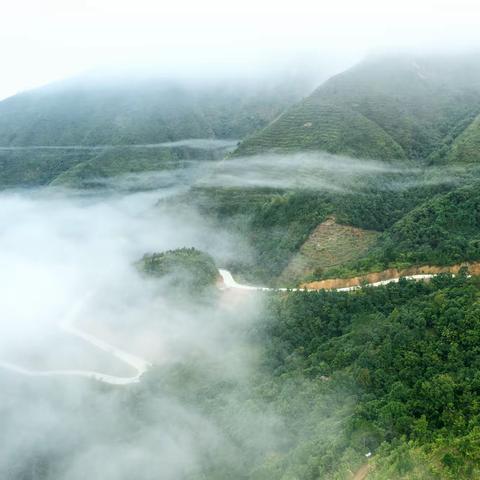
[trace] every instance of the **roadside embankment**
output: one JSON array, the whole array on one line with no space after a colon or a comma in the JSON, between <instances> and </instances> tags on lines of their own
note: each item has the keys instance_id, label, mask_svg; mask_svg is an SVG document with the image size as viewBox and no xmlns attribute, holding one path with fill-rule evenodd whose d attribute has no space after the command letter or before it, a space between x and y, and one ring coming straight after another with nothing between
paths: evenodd
<instances>
[{"instance_id":1,"label":"roadside embankment","mask_svg":"<svg viewBox=\"0 0 480 480\"><path fill-rule=\"evenodd\" d=\"M462 263L449 266L433 266L429 265L419 266L414 266L403 269L399 269L393 268L358 276L347 278L335 278L327 279L301 284L300 288L312 290L348 288L361 286L365 284L373 284L395 278L408 277L416 275L436 275L442 273L446 273L457 274L463 267L467 268L470 274L476 276L480 275L480 262L475 262L471 263Z\"/></svg>"}]
</instances>

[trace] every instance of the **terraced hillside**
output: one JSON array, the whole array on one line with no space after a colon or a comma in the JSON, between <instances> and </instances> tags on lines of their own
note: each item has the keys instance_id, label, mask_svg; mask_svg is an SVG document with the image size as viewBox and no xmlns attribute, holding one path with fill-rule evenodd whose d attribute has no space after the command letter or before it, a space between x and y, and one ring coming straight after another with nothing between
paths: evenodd
<instances>
[{"instance_id":1,"label":"terraced hillside","mask_svg":"<svg viewBox=\"0 0 480 480\"><path fill-rule=\"evenodd\" d=\"M273 149L285 151L298 150L324 150L328 152L345 154L355 157L387 160L398 159L426 159L444 144L446 136L460 134L456 127L465 123L465 119L472 120L480 111L480 63L477 55L449 57L421 57L401 56L372 58L330 79L303 101L292 107L266 127L242 142L237 151L237 155L249 155Z\"/></svg>"},{"instance_id":2,"label":"terraced hillside","mask_svg":"<svg viewBox=\"0 0 480 480\"><path fill-rule=\"evenodd\" d=\"M324 271L336 266L343 265L361 257L375 242L379 235L378 232L337 224L334 217L329 217L314 229L307 240L301 247L298 253L294 255L280 277L283 282L296 282L311 275L318 276Z\"/></svg>"},{"instance_id":3,"label":"terraced hillside","mask_svg":"<svg viewBox=\"0 0 480 480\"><path fill-rule=\"evenodd\" d=\"M386 132L378 125L360 113L315 97L309 97L300 104L293 107L286 113L255 136L247 140L241 144L236 154L255 154L263 151L274 150L285 152L292 152L304 150L320 150L336 154L344 154L352 156L368 158L399 159L405 159L405 153L399 144Z\"/></svg>"},{"instance_id":4,"label":"terraced hillside","mask_svg":"<svg viewBox=\"0 0 480 480\"><path fill-rule=\"evenodd\" d=\"M117 150L113 159L111 147L144 146L190 140L209 139L213 141L235 141L261 128L305 94L311 82L304 79L279 78L267 83L259 79L241 80L195 81L168 80L162 77L154 78L140 77L100 78L86 75L18 94L0 102L0 188L47 185L61 175L55 183L79 187L96 177L104 178L116 174L155 170L166 157L192 159L192 152L178 156L178 150L169 155L165 148L159 156L145 150L139 158L136 151L126 148L121 153ZM108 152L98 152L95 147L107 148Z\"/></svg>"}]
</instances>

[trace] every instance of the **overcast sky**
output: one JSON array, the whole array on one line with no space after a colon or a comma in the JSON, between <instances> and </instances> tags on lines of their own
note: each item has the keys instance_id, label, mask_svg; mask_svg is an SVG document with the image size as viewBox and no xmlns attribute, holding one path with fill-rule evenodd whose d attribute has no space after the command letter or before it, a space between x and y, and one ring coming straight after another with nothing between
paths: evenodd
<instances>
[{"instance_id":1,"label":"overcast sky","mask_svg":"<svg viewBox=\"0 0 480 480\"><path fill-rule=\"evenodd\" d=\"M339 59L350 62L372 51L394 48L476 48L480 43L480 2L476 0L334 0L330 2L319 0L235 0L64 0L4 0L0 16L0 57L2 64L0 79L0 98L92 68L116 65L154 65L185 72L202 72L238 69L243 71L280 63L298 56L316 58Z\"/></svg>"}]
</instances>

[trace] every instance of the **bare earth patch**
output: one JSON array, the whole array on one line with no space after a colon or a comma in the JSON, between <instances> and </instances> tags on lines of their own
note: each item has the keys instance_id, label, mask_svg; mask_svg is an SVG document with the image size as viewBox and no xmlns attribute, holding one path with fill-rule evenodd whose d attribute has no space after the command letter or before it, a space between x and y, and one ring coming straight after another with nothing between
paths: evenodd
<instances>
[{"instance_id":1,"label":"bare earth patch","mask_svg":"<svg viewBox=\"0 0 480 480\"><path fill-rule=\"evenodd\" d=\"M428 265L418 266L414 266L402 269L392 268L378 272L373 272L363 275L347 278L330 278L301 284L299 287L311 290L333 290L343 288L360 287L365 284L373 284L384 281L417 275L437 275L443 273L457 274L465 267L471 276L480 276L480 262L465 262L463 263L447 266L434 266Z\"/></svg>"},{"instance_id":2,"label":"bare earth patch","mask_svg":"<svg viewBox=\"0 0 480 480\"><path fill-rule=\"evenodd\" d=\"M313 274L320 275L322 271L345 264L361 257L376 240L380 232L365 230L346 225L337 224L334 217L329 217L324 222L317 226L295 256L291 260L280 276L280 280L284 282L297 282L309 275Z\"/></svg>"},{"instance_id":3,"label":"bare earth patch","mask_svg":"<svg viewBox=\"0 0 480 480\"><path fill-rule=\"evenodd\" d=\"M355 473L352 478L352 480L363 480L367 478L370 469L370 465L368 464L364 464L363 466L358 469Z\"/></svg>"}]
</instances>

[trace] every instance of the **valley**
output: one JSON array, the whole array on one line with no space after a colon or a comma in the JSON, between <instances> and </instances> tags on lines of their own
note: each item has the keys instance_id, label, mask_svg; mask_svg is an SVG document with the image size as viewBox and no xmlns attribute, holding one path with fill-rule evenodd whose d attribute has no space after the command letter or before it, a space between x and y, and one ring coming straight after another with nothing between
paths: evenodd
<instances>
[{"instance_id":1,"label":"valley","mask_svg":"<svg viewBox=\"0 0 480 480\"><path fill-rule=\"evenodd\" d=\"M3 294L0 310L0 378L5 395L0 402L1 434L0 477L11 480L103 479L232 480L303 480L364 478L368 480L467 479L479 477L480 211L480 174L479 159L480 71L477 53L457 55L373 55L311 88L311 82L293 77L180 82L153 77L122 82L81 76L19 94L0 102L0 290Z\"/></svg>"}]
</instances>

